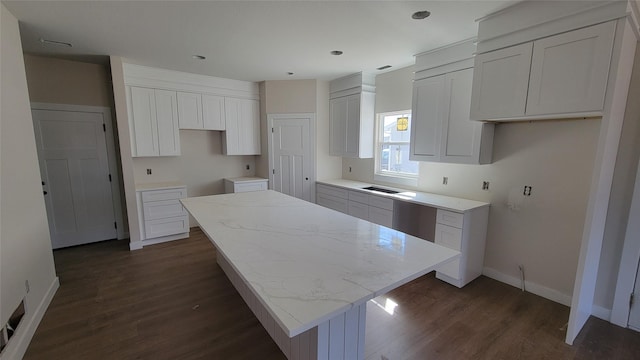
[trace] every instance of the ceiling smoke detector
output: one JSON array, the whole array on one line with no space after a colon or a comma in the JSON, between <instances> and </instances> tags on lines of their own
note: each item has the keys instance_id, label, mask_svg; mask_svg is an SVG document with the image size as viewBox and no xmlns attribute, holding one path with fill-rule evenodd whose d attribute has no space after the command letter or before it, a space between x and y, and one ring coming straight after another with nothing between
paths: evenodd
<instances>
[{"instance_id":1,"label":"ceiling smoke detector","mask_svg":"<svg viewBox=\"0 0 640 360\"><path fill-rule=\"evenodd\" d=\"M412 19L420 20L429 17L431 13L429 11L423 10L425 11L419 11L415 12L411 15Z\"/></svg>"}]
</instances>

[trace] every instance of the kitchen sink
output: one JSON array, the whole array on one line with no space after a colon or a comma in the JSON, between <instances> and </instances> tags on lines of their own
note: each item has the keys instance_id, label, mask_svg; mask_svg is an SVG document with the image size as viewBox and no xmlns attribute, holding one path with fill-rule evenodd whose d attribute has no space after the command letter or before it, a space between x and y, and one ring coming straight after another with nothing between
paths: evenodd
<instances>
[{"instance_id":1,"label":"kitchen sink","mask_svg":"<svg viewBox=\"0 0 640 360\"><path fill-rule=\"evenodd\" d=\"M395 194L400 193L397 191L383 188L372 186L368 186L370 187L364 187L361 189L367 190L380 192L390 194Z\"/></svg>"}]
</instances>

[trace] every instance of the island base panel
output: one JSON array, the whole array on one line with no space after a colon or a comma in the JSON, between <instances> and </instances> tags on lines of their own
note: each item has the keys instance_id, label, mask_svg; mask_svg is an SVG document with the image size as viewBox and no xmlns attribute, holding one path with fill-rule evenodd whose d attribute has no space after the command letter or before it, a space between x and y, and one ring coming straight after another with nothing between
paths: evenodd
<instances>
[{"instance_id":1,"label":"island base panel","mask_svg":"<svg viewBox=\"0 0 640 360\"><path fill-rule=\"evenodd\" d=\"M260 322L288 359L293 360L362 360L364 356L364 348L366 309L366 302L353 307L349 310L302 333L290 338L285 331L281 328L225 258L218 252L217 261L238 292Z\"/></svg>"}]
</instances>

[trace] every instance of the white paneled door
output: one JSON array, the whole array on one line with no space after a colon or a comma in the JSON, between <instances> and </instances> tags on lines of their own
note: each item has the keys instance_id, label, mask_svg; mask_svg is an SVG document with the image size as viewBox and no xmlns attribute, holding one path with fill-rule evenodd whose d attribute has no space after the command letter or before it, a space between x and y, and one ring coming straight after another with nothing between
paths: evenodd
<instances>
[{"instance_id":1,"label":"white paneled door","mask_svg":"<svg viewBox=\"0 0 640 360\"><path fill-rule=\"evenodd\" d=\"M105 134L103 124L104 116L100 113L73 111L41 110L33 109L32 113L42 179L44 197L46 205L53 249L117 238L113 205Z\"/></svg>"},{"instance_id":2,"label":"white paneled door","mask_svg":"<svg viewBox=\"0 0 640 360\"><path fill-rule=\"evenodd\" d=\"M314 201L314 187L315 179L313 153L314 146L313 142L314 136L312 132L315 116L311 114L293 114L273 115L269 114L268 121L271 133L270 140L270 161L271 169L270 180L272 189L307 201Z\"/></svg>"}]
</instances>

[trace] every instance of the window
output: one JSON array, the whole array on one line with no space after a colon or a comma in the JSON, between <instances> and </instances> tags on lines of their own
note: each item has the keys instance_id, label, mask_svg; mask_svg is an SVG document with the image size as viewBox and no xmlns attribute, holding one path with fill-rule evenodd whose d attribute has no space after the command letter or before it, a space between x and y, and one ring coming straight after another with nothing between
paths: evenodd
<instances>
[{"instance_id":1,"label":"window","mask_svg":"<svg viewBox=\"0 0 640 360\"><path fill-rule=\"evenodd\" d=\"M376 179L384 181L403 183L409 185L417 185L418 165L418 161L409 161L410 145L411 117L411 112L409 110L397 112L383 113L378 114L377 119L376 160Z\"/></svg>"}]
</instances>

